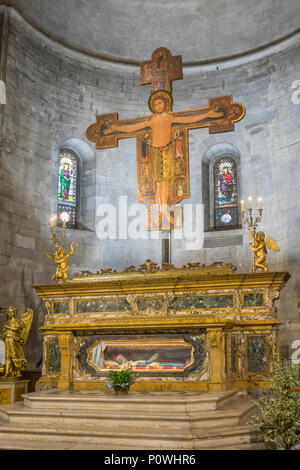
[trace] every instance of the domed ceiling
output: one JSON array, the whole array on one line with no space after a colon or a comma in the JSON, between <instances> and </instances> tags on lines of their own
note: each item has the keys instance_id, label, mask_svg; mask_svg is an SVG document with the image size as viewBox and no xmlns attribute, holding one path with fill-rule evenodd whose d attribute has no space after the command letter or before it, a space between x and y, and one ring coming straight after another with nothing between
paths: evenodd
<instances>
[{"instance_id":1,"label":"domed ceiling","mask_svg":"<svg viewBox=\"0 0 300 470\"><path fill-rule=\"evenodd\" d=\"M151 57L153 50L160 46L168 47L173 54L181 54L184 64L202 63L241 55L274 43L294 33L299 28L300 0L132 0L12 0L8 2L33 26L62 44L92 55L127 63L138 63Z\"/></svg>"}]
</instances>

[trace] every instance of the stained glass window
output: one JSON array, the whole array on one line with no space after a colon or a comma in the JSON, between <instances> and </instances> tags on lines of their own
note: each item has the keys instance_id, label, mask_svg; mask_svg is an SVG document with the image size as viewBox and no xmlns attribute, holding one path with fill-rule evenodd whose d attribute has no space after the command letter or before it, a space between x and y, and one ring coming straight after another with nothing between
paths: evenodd
<instances>
[{"instance_id":1,"label":"stained glass window","mask_svg":"<svg viewBox=\"0 0 300 470\"><path fill-rule=\"evenodd\" d=\"M66 220L66 228L76 228L77 224L78 200L78 176L79 170L78 159L73 153L64 150L60 152L59 163L58 192L57 219L57 225L62 226L63 220Z\"/></svg>"},{"instance_id":2,"label":"stained glass window","mask_svg":"<svg viewBox=\"0 0 300 470\"><path fill-rule=\"evenodd\" d=\"M234 227L238 226L238 193L237 170L237 166L235 160L228 155L224 155L216 161L214 167L214 186L215 184L214 193L214 221L216 229L234 228Z\"/></svg>"}]
</instances>

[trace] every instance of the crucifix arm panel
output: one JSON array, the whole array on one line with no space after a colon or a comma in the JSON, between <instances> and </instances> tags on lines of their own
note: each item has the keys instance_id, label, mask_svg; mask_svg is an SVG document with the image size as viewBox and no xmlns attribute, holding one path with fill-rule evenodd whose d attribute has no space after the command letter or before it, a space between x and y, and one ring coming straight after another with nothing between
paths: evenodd
<instances>
[{"instance_id":1,"label":"crucifix arm panel","mask_svg":"<svg viewBox=\"0 0 300 470\"><path fill-rule=\"evenodd\" d=\"M148 116L132 119L118 120L118 113L109 113L111 114L96 115L96 122L89 126L86 132L87 139L95 143L96 149L110 148L118 146L118 139L125 138L136 137L140 131L147 129L149 126L149 117Z\"/></svg>"},{"instance_id":2,"label":"crucifix arm panel","mask_svg":"<svg viewBox=\"0 0 300 470\"><path fill-rule=\"evenodd\" d=\"M243 105L239 103L232 103L232 95L226 95L224 96L215 98L211 98L208 100L209 106L205 108L194 109L186 111L172 113L173 115L173 125L180 124L186 125L186 127L190 129L204 127L209 127L209 132L212 133L224 132L234 130L234 123L242 119L245 113L245 109Z\"/></svg>"}]
</instances>

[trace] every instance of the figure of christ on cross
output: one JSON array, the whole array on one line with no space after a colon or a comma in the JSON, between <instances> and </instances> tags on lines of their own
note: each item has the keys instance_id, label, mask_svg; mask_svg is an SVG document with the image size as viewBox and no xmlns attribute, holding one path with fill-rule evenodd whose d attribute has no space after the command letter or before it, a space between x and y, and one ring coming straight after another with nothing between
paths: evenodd
<instances>
[{"instance_id":1,"label":"figure of christ on cross","mask_svg":"<svg viewBox=\"0 0 300 470\"><path fill-rule=\"evenodd\" d=\"M150 96L149 103L149 107L153 114L145 117L136 119L137 122L117 123L112 123L102 129L103 135L108 135L117 132L131 135L142 130L148 130L151 132L150 143L150 177L155 187L155 198L159 208L158 219L154 225L159 225L163 215L172 226L174 223L174 218L168 209L170 187L174 182L175 148L175 143L172 137L172 127L179 125L189 127L198 123L200 125L192 127L202 127L202 124L208 125L207 121L215 120L224 117L224 111L211 109L207 110L195 110L191 113L175 113L171 112L172 104L172 98L170 94L165 91L157 91Z\"/></svg>"}]
</instances>

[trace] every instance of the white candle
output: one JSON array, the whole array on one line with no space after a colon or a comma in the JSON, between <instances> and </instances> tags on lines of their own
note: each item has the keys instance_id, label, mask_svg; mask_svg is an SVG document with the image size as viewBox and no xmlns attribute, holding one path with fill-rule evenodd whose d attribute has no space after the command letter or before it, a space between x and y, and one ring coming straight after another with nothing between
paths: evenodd
<instances>
[{"instance_id":1,"label":"white candle","mask_svg":"<svg viewBox=\"0 0 300 470\"><path fill-rule=\"evenodd\" d=\"M51 228L54 228L56 220L56 216L53 216L51 219Z\"/></svg>"},{"instance_id":2,"label":"white candle","mask_svg":"<svg viewBox=\"0 0 300 470\"><path fill-rule=\"evenodd\" d=\"M262 198L258 198L259 204L259 209L263 208L261 206L261 204Z\"/></svg>"},{"instance_id":3,"label":"white candle","mask_svg":"<svg viewBox=\"0 0 300 470\"><path fill-rule=\"evenodd\" d=\"M251 209L251 205L252 197L248 197L249 205L249 209Z\"/></svg>"}]
</instances>

